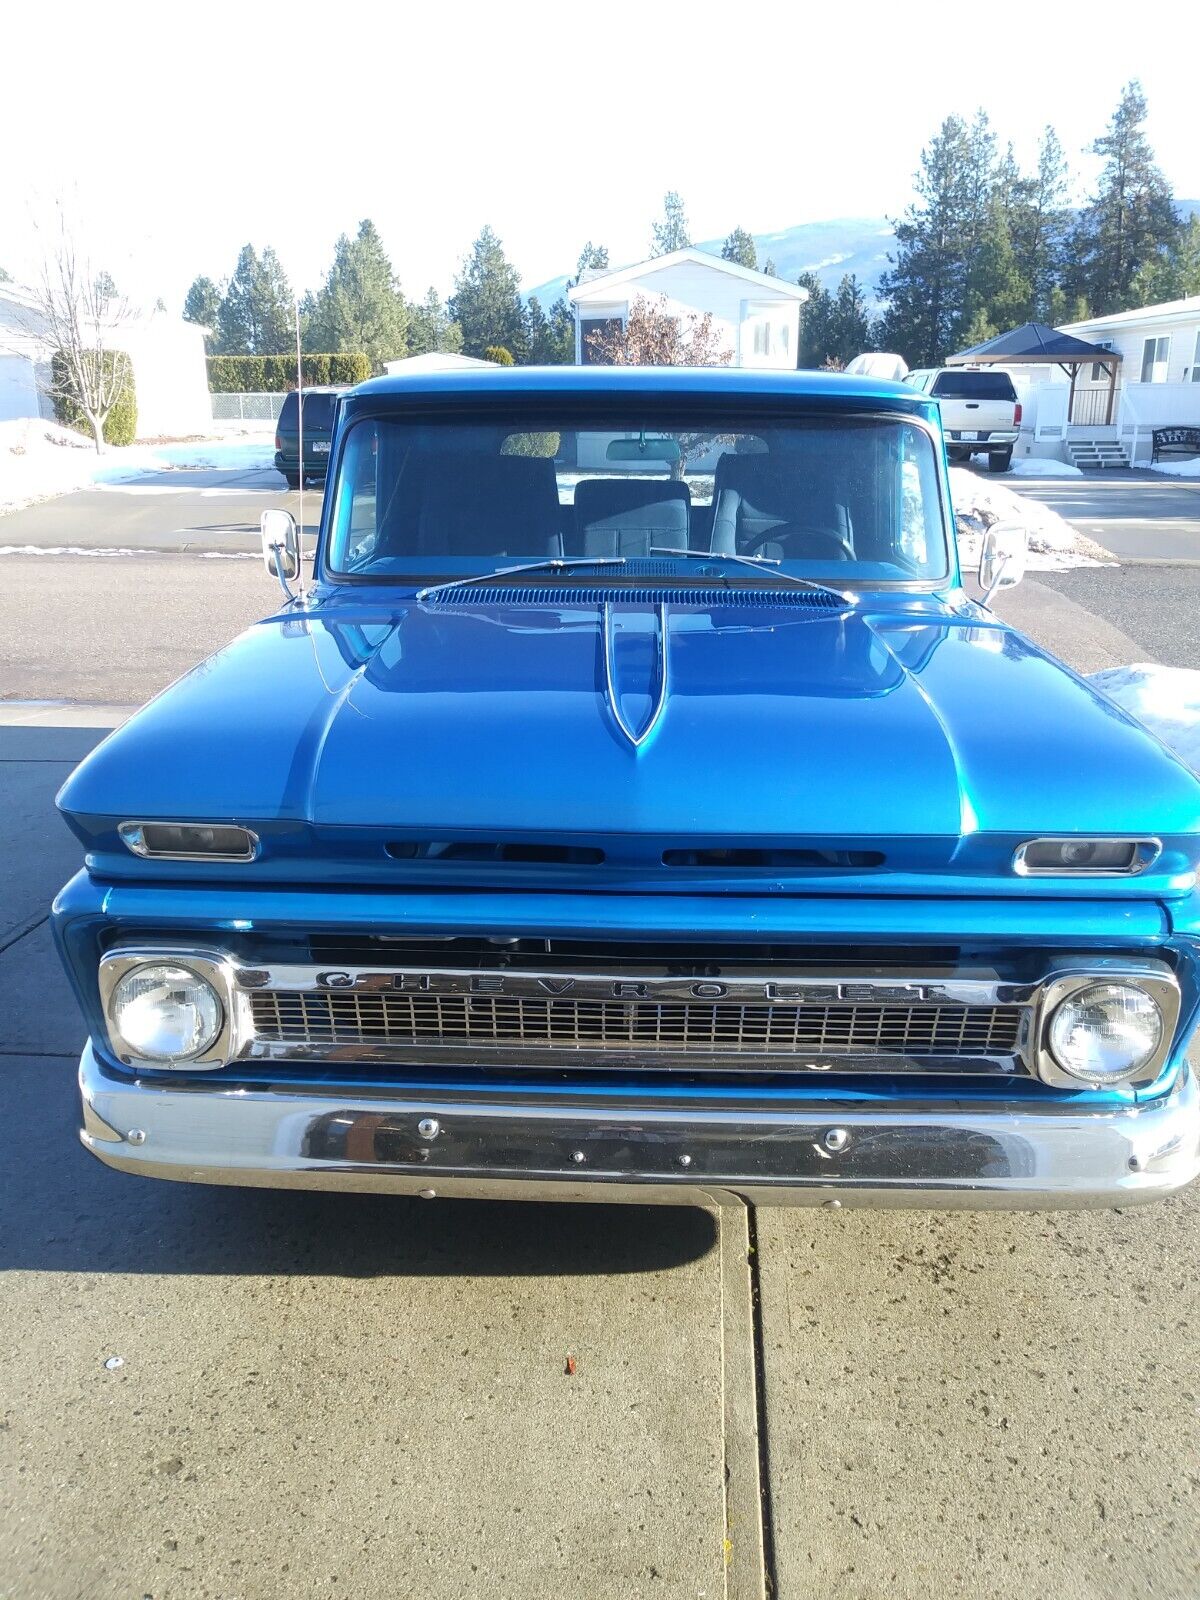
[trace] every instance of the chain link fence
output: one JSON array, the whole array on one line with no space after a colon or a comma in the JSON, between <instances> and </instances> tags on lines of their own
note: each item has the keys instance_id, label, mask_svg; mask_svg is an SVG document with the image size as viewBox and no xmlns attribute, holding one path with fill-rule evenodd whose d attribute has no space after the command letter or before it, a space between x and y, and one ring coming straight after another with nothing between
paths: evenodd
<instances>
[{"instance_id":1,"label":"chain link fence","mask_svg":"<svg viewBox=\"0 0 1200 1600\"><path fill-rule=\"evenodd\" d=\"M280 392L211 393L213 421L246 421L275 422L279 417L286 395Z\"/></svg>"}]
</instances>

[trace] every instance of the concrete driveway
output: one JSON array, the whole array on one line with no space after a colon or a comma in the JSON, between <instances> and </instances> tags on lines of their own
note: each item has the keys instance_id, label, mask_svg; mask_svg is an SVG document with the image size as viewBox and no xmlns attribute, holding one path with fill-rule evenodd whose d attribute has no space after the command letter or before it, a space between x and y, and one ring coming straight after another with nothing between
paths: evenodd
<instances>
[{"instance_id":1,"label":"concrete driveway","mask_svg":"<svg viewBox=\"0 0 1200 1600\"><path fill-rule=\"evenodd\" d=\"M0 1433L0 1592L13 1600L404 1595L538 1599L929 1600L938 1597L1194 1600L1200 1589L1200 1407L1195 1330L1200 1320L1196 1193L1142 1211L1065 1215L691 1211L431 1203L197 1188L119 1177L78 1147L72 1068L83 1031L48 938L47 905L80 856L51 806L58 784L111 718L96 701L136 702L274 603L273 584L255 563L159 553L135 557L10 555L0 562L10 616L0 666L0 1124L13 1136L0 1195L0 1334L5 1352ZM1133 658L1124 634L1033 582L1002 597L1007 613L1082 668ZM89 495L37 508L47 542L80 545ZM199 514L165 495L141 536L169 540Z\"/></svg>"}]
</instances>

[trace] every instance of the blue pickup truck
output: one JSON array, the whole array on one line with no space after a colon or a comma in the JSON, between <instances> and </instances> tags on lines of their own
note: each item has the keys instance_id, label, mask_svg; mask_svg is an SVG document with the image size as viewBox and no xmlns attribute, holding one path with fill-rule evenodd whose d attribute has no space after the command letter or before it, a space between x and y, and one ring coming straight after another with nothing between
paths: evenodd
<instances>
[{"instance_id":1,"label":"blue pickup truck","mask_svg":"<svg viewBox=\"0 0 1200 1600\"><path fill-rule=\"evenodd\" d=\"M962 586L937 403L908 386L822 374L592 367L486 370L369 382L339 397L322 522L311 564L285 511L264 516L264 554L283 591L279 608L155 699L81 763L58 798L87 862L56 900L53 927L90 1030L80 1070L84 1145L112 1168L185 1181L467 1196L726 1203L1036 1207L1126 1204L1172 1192L1198 1173L1200 1107L1185 1053L1198 1007L1200 784L1150 733L986 607L992 590L1020 576L1020 551L1000 527L983 538L980 604Z\"/></svg>"}]
</instances>

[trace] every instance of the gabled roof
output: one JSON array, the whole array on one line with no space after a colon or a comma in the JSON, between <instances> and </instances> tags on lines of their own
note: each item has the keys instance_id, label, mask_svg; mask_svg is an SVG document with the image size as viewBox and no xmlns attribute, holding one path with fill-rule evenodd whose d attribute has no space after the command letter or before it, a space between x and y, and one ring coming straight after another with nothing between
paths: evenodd
<instances>
[{"instance_id":1,"label":"gabled roof","mask_svg":"<svg viewBox=\"0 0 1200 1600\"><path fill-rule=\"evenodd\" d=\"M429 371L452 370L465 367L482 367L494 364L484 360L452 352L427 352L383 363L384 371L390 376L414 375Z\"/></svg>"},{"instance_id":2,"label":"gabled roof","mask_svg":"<svg viewBox=\"0 0 1200 1600\"><path fill-rule=\"evenodd\" d=\"M1200 294L1179 299L1100 317L1083 319L1079 322L1063 325L1066 329L1081 328L1107 328L1181 317L1200 316Z\"/></svg>"},{"instance_id":3,"label":"gabled roof","mask_svg":"<svg viewBox=\"0 0 1200 1600\"><path fill-rule=\"evenodd\" d=\"M1117 355L1044 323L1030 322L947 358L947 366L1007 362L1023 364L1051 364L1120 359Z\"/></svg>"},{"instance_id":4,"label":"gabled roof","mask_svg":"<svg viewBox=\"0 0 1200 1600\"><path fill-rule=\"evenodd\" d=\"M806 289L775 276L758 272L691 246L608 272L601 272L584 280L568 291L567 298L572 304L583 298L604 298L621 286L651 273L685 263L696 265L734 277L755 288L761 294L802 302L809 297Z\"/></svg>"}]
</instances>

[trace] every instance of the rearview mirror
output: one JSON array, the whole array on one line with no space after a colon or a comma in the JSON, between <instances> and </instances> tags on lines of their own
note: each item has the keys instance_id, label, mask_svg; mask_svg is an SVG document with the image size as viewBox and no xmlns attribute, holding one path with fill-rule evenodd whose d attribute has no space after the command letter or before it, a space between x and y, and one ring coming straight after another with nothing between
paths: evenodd
<instances>
[{"instance_id":1,"label":"rearview mirror","mask_svg":"<svg viewBox=\"0 0 1200 1600\"><path fill-rule=\"evenodd\" d=\"M1027 538L1025 530L1020 524L1009 522L998 522L988 528L983 537L979 566L979 581L983 594L982 599L986 604L996 591L1016 586L1023 579L1027 557Z\"/></svg>"},{"instance_id":2,"label":"rearview mirror","mask_svg":"<svg viewBox=\"0 0 1200 1600\"><path fill-rule=\"evenodd\" d=\"M263 559L268 573L283 579L295 578L299 569L299 540L297 526L291 514L283 509L267 509L261 514L260 527Z\"/></svg>"},{"instance_id":3,"label":"rearview mirror","mask_svg":"<svg viewBox=\"0 0 1200 1600\"><path fill-rule=\"evenodd\" d=\"M677 440L667 437L648 437L643 433L636 439L612 439L606 449L606 460L610 462L652 462L675 464L681 459L681 450Z\"/></svg>"}]
</instances>

